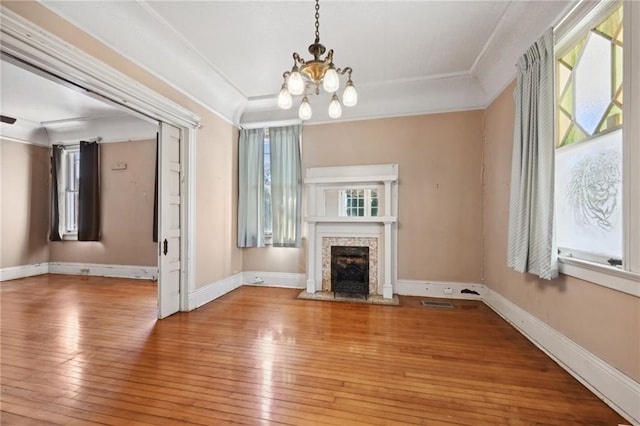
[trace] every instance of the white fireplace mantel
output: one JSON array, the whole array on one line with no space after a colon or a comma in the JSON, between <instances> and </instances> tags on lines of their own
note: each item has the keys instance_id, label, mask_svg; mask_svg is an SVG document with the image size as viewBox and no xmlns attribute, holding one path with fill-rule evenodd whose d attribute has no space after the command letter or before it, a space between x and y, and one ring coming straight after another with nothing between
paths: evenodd
<instances>
[{"instance_id":1,"label":"white fireplace mantel","mask_svg":"<svg viewBox=\"0 0 640 426\"><path fill-rule=\"evenodd\" d=\"M378 253L382 258L377 260L377 276L382 278L380 294L386 299L392 299L397 278L397 223L398 201L398 164L383 164L381 165L369 165L309 168L306 173L305 183L307 187L307 215L305 219L307 239L307 292L312 294L322 290L322 263L323 238L339 239L343 238L368 240L377 239ZM331 198L341 189L376 188L379 198L378 212L383 215L377 216L348 217L340 215L328 207Z\"/></svg>"}]
</instances>

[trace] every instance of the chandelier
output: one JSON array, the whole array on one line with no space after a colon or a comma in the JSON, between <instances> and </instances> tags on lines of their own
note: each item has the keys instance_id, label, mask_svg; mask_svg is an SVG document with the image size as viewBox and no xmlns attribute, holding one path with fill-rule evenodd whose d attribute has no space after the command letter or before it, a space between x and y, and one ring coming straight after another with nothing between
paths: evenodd
<instances>
[{"instance_id":1,"label":"chandelier","mask_svg":"<svg viewBox=\"0 0 640 426\"><path fill-rule=\"evenodd\" d=\"M278 104L281 109L291 109L293 102L292 96L304 95L298 110L298 115L301 120L311 119L312 111L307 95L309 89L313 89L315 94L319 95L321 84L326 92L332 94L328 110L330 118L339 118L342 113L342 107L337 94L340 84L339 76L348 74L348 79L342 97L343 104L348 107L355 106L357 102L357 93L351 79L352 69L349 67L337 69L333 63L333 49L330 49L324 59L320 58L326 51L325 46L320 43L319 28L319 0L316 0L315 11L315 42L308 47L309 53L313 55L313 59L308 61L303 60L298 53L293 53L294 64L291 70L283 73L284 82L278 96Z\"/></svg>"}]
</instances>

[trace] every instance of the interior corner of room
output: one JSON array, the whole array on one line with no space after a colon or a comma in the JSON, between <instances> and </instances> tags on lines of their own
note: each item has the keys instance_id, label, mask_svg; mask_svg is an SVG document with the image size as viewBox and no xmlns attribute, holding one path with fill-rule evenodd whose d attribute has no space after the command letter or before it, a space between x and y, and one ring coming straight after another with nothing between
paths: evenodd
<instances>
[{"instance_id":1,"label":"interior corner of room","mask_svg":"<svg viewBox=\"0 0 640 426\"><path fill-rule=\"evenodd\" d=\"M159 317L224 306L222 297L243 286L290 288L309 294L334 295L332 270L345 258L368 262L358 291L366 298L392 299L401 296L476 302L489 307L632 424L640 424L640 266L627 259L624 270L617 264L561 256L558 278L548 280L507 267L515 115L516 64L520 56L548 27L555 26L564 46L579 39L568 27L593 18L597 6L574 1L555 2L497 1L448 5L443 2L373 2L365 13L360 2L321 2L322 35L344 77L358 90L357 106L344 106L344 83L334 94L343 107L335 120L331 94L320 87L293 98L296 105L285 110L277 105L293 52L305 53L313 34L313 5L306 2L191 2L114 2L84 3L2 2L0 165L0 289L10 280L46 274L130 278L156 282ZM292 239L273 241L280 231L264 230L264 211L257 214L259 242L241 242L245 166L261 180L273 149L269 129L298 128L300 230ZM99 241L79 241L70 227L58 241L51 241L53 150L60 145L70 148L90 139L99 141L100 217ZM624 77L640 79L639 33L628 23L640 24L640 4L625 1ZM615 93L599 126L605 135L621 129L613 110L624 100L624 112L640 110L640 90L637 85ZM578 119L568 113L561 144L583 131ZM241 144L249 130L256 130L261 148L248 154ZM625 160L625 182L639 182L638 161ZM640 120L627 120L624 133L640 139ZM638 255L640 242L626 236L623 253ZM622 51L621 37L607 36L613 47L611 65ZM307 96L314 115L301 119L297 109ZM104 17L123 23L121 34L100 21ZM62 188L58 202L65 204L77 189ZM292 16L288 31L269 17ZM450 42L441 38L463 24L473 29L455 32ZM332 246L360 249L332 255ZM362 45L376 45L377 52L363 54ZM637 219L627 233L640 236ZM135 37L132 27L146 32L148 37ZM69 63L61 64L58 55L68 55ZM635 142L630 157L639 152Z\"/></svg>"}]
</instances>

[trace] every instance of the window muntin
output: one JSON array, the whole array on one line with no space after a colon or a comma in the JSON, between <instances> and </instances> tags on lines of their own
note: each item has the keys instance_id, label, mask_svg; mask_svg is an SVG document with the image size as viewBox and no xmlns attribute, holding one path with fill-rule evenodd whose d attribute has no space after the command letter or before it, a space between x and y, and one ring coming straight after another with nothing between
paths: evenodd
<instances>
[{"instance_id":1,"label":"window muntin","mask_svg":"<svg viewBox=\"0 0 640 426\"><path fill-rule=\"evenodd\" d=\"M623 200L623 73L623 10L621 5L594 26L581 38L562 52L558 52L556 66L557 98L556 161L555 165L556 235L560 254L601 263L621 263L624 243Z\"/></svg>"}]
</instances>

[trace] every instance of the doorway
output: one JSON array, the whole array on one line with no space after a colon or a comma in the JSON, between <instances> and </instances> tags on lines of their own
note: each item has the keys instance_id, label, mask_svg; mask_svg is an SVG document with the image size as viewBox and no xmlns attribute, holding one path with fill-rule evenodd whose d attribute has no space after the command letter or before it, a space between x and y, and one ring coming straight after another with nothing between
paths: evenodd
<instances>
[{"instance_id":1,"label":"doorway","mask_svg":"<svg viewBox=\"0 0 640 426\"><path fill-rule=\"evenodd\" d=\"M124 75L65 43L43 30L29 31L35 26L18 15L9 13L4 17L2 53L3 57L25 64L69 87L121 109L125 108L132 114L140 118L160 123L158 191L159 195L158 296L158 317L163 318L179 310L189 310L188 295L193 288L193 238L186 238L192 233L193 221L194 183L189 168L194 153L195 129L199 123L199 117L178 105L141 85Z\"/></svg>"}]
</instances>

